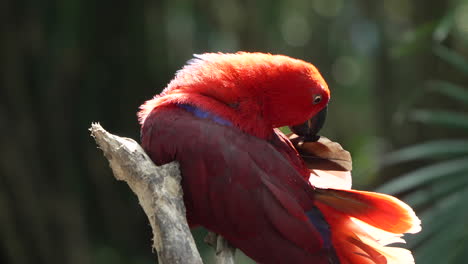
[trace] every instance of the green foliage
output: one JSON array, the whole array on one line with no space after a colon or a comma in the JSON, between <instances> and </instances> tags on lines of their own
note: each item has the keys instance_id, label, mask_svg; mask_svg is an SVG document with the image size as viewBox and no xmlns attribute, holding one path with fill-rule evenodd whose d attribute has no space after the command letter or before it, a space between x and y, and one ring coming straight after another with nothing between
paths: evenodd
<instances>
[{"instance_id":1,"label":"green foliage","mask_svg":"<svg viewBox=\"0 0 468 264\"><path fill-rule=\"evenodd\" d=\"M423 232L409 240L409 246L414 249L417 263L443 263L452 264L465 263L468 249L468 228L466 221L468 214L466 203L468 199L468 138L457 139L451 138L433 140L404 148L389 154L385 160L386 165L408 162L419 162L420 167L384 184L377 191L395 194L405 194L403 199L410 203L419 213L423 224ZM420 109L409 112L410 120L423 123L429 129L434 126L458 132L464 135L468 133L468 112L427 109ZM468 109L468 89L450 82L437 80L428 82L428 91L442 96L462 105L464 109ZM436 55L462 72L468 77L468 61L460 55L445 47L438 45L434 50Z\"/></svg>"},{"instance_id":2,"label":"green foliage","mask_svg":"<svg viewBox=\"0 0 468 264\"><path fill-rule=\"evenodd\" d=\"M430 207L433 200L449 199L438 207L442 213L451 205L449 195L465 187L466 181L461 177L466 139L439 136L449 132L464 133L463 114L453 118L458 124L448 126L443 121L433 123L420 136L418 128L434 118L430 113L436 109L444 110L438 117L450 115L468 104L467 79L457 76L468 69L460 55L466 53L468 0L430 1L369 1L319 0L237 1L232 0L180 1L44 0L5 0L0 7L0 69L0 124L4 125L0 131L0 241L0 262L13 264L154 263L155 256L151 251L151 233L146 216L127 186L114 180L107 162L90 137L87 129L92 121L99 121L113 133L137 139L139 129L135 114L140 104L162 90L177 70L196 53L211 52L258 51L283 54L309 61L317 66L332 91L329 116L322 134L339 143L353 155L353 181L355 187L365 189L381 175L390 180L397 174L390 169L378 173L378 162L389 146L402 146L422 139L441 139L401 152L388 161L399 171L408 171L408 159L420 166L430 164L440 168L420 176L407 177L418 179L410 191L404 182L389 186L397 192L409 193L405 198L422 210ZM434 226L447 225L444 220L463 216L454 211L449 214L424 217L424 232L409 245L421 245L430 239L431 219ZM206 264L213 260L213 250L203 242L204 230L195 230L194 234ZM420 110L409 117L422 121L409 126L400 118L405 127L394 126L394 121L415 106L416 99ZM464 263L463 254L457 254L452 263ZM424 88L432 95L420 100ZM246 259L238 252L240 264ZM453 175L445 175L449 166Z\"/></svg>"},{"instance_id":3,"label":"green foliage","mask_svg":"<svg viewBox=\"0 0 468 264\"><path fill-rule=\"evenodd\" d=\"M434 49L434 53L439 57L447 62L457 69L468 75L468 61L461 55L452 50L448 49L448 48L441 45L436 45Z\"/></svg>"},{"instance_id":4,"label":"green foliage","mask_svg":"<svg viewBox=\"0 0 468 264\"><path fill-rule=\"evenodd\" d=\"M429 81L427 85L429 90L432 91L437 92L449 98L460 102L466 104L468 104L468 90L464 88L463 87L449 82L443 81Z\"/></svg>"}]
</instances>

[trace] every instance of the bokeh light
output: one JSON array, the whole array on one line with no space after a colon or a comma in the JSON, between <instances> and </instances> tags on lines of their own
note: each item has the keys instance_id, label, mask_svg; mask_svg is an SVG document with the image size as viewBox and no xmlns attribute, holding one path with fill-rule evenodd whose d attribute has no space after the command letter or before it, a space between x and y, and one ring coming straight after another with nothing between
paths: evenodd
<instances>
[{"instance_id":1,"label":"bokeh light","mask_svg":"<svg viewBox=\"0 0 468 264\"><path fill-rule=\"evenodd\" d=\"M311 33L311 29L307 20L305 16L301 14L297 13L289 13L282 16L281 27L281 32L284 39L286 43L292 46L297 47L303 46L307 44L310 39Z\"/></svg>"},{"instance_id":2,"label":"bokeh light","mask_svg":"<svg viewBox=\"0 0 468 264\"><path fill-rule=\"evenodd\" d=\"M347 56L341 56L333 63L332 70L333 76L336 82L342 85L352 85L359 80L360 75L361 71L360 68L360 64L354 58Z\"/></svg>"},{"instance_id":3,"label":"bokeh light","mask_svg":"<svg viewBox=\"0 0 468 264\"><path fill-rule=\"evenodd\" d=\"M315 11L319 14L326 17L335 17L339 15L343 7L343 0L313 0L313 6Z\"/></svg>"}]
</instances>

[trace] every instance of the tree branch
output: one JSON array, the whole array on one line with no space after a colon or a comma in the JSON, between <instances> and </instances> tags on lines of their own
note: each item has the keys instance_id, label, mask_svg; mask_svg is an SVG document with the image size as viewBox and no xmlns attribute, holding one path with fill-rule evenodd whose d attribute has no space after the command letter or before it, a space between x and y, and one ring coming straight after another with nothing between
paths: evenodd
<instances>
[{"instance_id":1,"label":"tree branch","mask_svg":"<svg viewBox=\"0 0 468 264\"><path fill-rule=\"evenodd\" d=\"M181 176L176 162L157 167L146 154L139 144L132 139L119 137L111 134L104 130L99 124L93 123L90 129L92 135L108 160L117 180L125 181L138 197L140 203L150 222L153 232L153 246L157 252L159 263L166 264L178 263L201 264L202 260L197 249L186 220L182 189L180 183Z\"/></svg>"},{"instance_id":2,"label":"tree branch","mask_svg":"<svg viewBox=\"0 0 468 264\"><path fill-rule=\"evenodd\" d=\"M216 256L215 257L215 263L218 264L234 264L234 258L236 249L230 245L228 241L223 238L223 237L212 232L209 232L206 236L204 240L204 241L215 249Z\"/></svg>"},{"instance_id":3,"label":"tree branch","mask_svg":"<svg viewBox=\"0 0 468 264\"><path fill-rule=\"evenodd\" d=\"M153 248L157 250L159 264L178 263L201 264L202 261L187 223L182 189L180 183L181 178L177 161L159 167L154 164L138 143L131 139L119 137L109 133L98 123L93 123L90 129L91 134L109 162L116 180L125 181L137 196L142 207L150 222L153 232ZM207 243L213 246L216 251L216 264L234 264L235 249L222 237L211 232L205 239Z\"/></svg>"}]
</instances>

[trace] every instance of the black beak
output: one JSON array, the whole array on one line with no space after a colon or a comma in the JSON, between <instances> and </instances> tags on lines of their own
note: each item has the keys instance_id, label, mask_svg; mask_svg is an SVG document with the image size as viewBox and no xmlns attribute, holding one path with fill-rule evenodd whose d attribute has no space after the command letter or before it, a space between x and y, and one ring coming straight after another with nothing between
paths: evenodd
<instances>
[{"instance_id":1,"label":"black beak","mask_svg":"<svg viewBox=\"0 0 468 264\"><path fill-rule=\"evenodd\" d=\"M318 133L323 126L325 122L327 113L327 106L324 108L318 113L310 119L305 122L305 123L293 126L290 126L291 131L296 134L300 136L304 137L304 141L316 141L321 137L317 135L319 134Z\"/></svg>"}]
</instances>

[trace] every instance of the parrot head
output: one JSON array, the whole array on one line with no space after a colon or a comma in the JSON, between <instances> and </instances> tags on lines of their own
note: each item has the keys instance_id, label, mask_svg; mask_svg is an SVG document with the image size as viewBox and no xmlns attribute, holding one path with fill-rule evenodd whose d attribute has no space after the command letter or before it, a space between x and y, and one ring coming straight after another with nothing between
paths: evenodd
<instances>
[{"instance_id":1,"label":"parrot head","mask_svg":"<svg viewBox=\"0 0 468 264\"><path fill-rule=\"evenodd\" d=\"M327 106L330 96L327 84L314 66L307 62L282 55L240 52L233 54L211 53L198 55L179 71L162 93L144 104L139 114L142 123L151 110L158 106L169 104L187 104L224 119L244 131L262 138L267 138L276 127L298 125L303 123L321 111Z\"/></svg>"}]
</instances>

